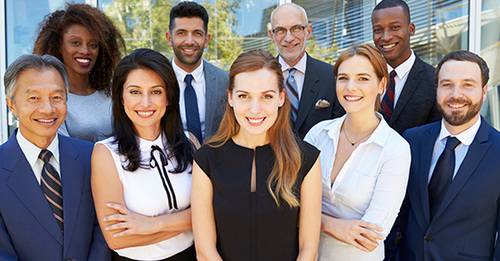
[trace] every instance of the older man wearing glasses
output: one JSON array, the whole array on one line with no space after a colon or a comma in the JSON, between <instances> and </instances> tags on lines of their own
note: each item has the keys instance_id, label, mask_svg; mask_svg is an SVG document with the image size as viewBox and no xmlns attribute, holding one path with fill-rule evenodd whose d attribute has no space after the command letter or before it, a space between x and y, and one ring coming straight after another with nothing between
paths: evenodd
<instances>
[{"instance_id":1,"label":"older man wearing glasses","mask_svg":"<svg viewBox=\"0 0 500 261\"><path fill-rule=\"evenodd\" d=\"M337 99L335 89L335 82L332 66L328 64L313 58L306 53L306 42L312 35L312 27L308 20L306 12L301 6L291 3L278 6L271 14L271 28L268 33L269 37L273 40L279 52L278 59L282 67L285 85L292 107L291 119L295 130L298 135L303 138L310 128L320 121L341 116L344 112Z\"/></svg>"}]
</instances>

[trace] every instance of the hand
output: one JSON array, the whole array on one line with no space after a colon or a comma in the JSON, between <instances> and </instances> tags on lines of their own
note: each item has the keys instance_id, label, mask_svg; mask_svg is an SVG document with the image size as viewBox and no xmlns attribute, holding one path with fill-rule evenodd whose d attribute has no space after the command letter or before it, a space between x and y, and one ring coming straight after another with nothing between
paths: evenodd
<instances>
[{"instance_id":1,"label":"hand","mask_svg":"<svg viewBox=\"0 0 500 261\"><path fill-rule=\"evenodd\" d=\"M141 215L129 210L125 207L120 204L114 203L107 203L106 205L107 207L117 211L117 213L104 217L104 221L109 223L105 228L106 231L118 230L118 233L113 234L113 237L120 237L128 235L146 235L153 234L157 232L155 225L154 218L152 217Z\"/></svg>"},{"instance_id":2,"label":"hand","mask_svg":"<svg viewBox=\"0 0 500 261\"><path fill-rule=\"evenodd\" d=\"M355 220L337 219L323 215L322 230L333 237L345 243L350 244L361 250L366 252L370 252L374 250L378 245L378 240L384 239L376 232L381 232L384 230L382 228L374 224L369 223L361 220Z\"/></svg>"}]
</instances>

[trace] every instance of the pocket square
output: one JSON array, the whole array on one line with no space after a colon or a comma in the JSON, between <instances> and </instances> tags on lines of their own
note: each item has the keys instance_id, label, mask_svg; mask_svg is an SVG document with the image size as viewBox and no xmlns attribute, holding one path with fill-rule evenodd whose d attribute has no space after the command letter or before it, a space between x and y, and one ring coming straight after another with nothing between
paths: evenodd
<instances>
[{"instance_id":1,"label":"pocket square","mask_svg":"<svg viewBox=\"0 0 500 261\"><path fill-rule=\"evenodd\" d=\"M319 99L315 104L315 109L322 109L330 107L330 103L326 100L322 99Z\"/></svg>"}]
</instances>

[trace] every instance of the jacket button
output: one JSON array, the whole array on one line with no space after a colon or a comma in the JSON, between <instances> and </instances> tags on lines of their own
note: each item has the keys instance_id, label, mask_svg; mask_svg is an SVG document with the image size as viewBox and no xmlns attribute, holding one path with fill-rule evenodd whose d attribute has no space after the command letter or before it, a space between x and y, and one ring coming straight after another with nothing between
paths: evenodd
<instances>
[{"instance_id":1,"label":"jacket button","mask_svg":"<svg viewBox=\"0 0 500 261\"><path fill-rule=\"evenodd\" d=\"M425 241L432 241L433 239L431 235L425 235L424 238Z\"/></svg>"}]
</instances>

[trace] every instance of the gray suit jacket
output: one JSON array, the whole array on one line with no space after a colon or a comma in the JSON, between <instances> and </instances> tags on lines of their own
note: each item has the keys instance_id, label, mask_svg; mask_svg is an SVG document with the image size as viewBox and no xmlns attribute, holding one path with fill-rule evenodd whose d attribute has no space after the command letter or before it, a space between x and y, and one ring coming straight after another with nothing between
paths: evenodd
<instances>
[{"instance_id":1,"label":"gray suit jacket","mask_svg":"<svg viewBox=\"0 0 500 261\"><path fill-rule=\"evenodd\" d=\"M206 93L205 130L204 139L205 141L216 132L218 128L224 112L227 98L227 89L229 82L228 73L208 62L204 60L204 73L206 88Z\"/></svg>"}]
</instances>

